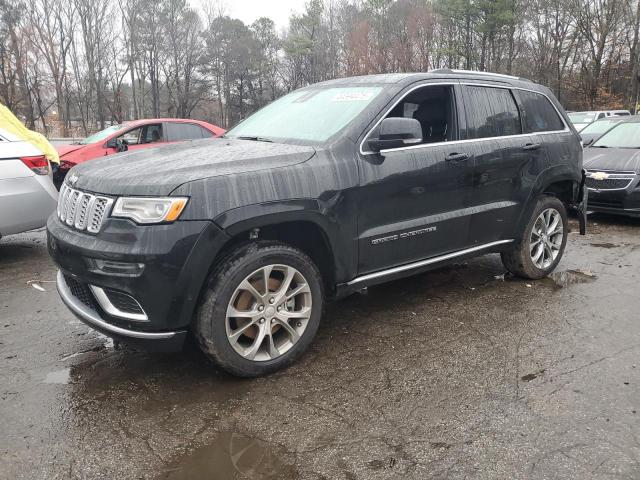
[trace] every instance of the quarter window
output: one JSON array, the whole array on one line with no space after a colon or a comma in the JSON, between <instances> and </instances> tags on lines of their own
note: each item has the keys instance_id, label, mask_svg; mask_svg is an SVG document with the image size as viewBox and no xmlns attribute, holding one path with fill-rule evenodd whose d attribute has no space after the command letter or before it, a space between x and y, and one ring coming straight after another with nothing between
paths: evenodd
<instances>
[{"instance_id":1,"label":"quarter window","mask_svg":"<svg viewBox=\"0 0 640 480\"><path fill-rule=\"evenodd\" d=\"M465 86L465 108L467 123L467 138L472 139L507 136L521 134L522 128L518 107L510 90L503 88L472 86Z\"/></svg>"},{"instance_id":2,"label":"quarter window","mask_svg":"<svg viewBox=\"0 0 640 480\"><path fill-rule=\"evenodd\" d=\"M541 94L529 91L518 91L519 98L523 111L523 122L526 133L530 133L550 131L558 131L564 129L564 124L553 106L547 97Z\"/></svg>"}]
</instances>

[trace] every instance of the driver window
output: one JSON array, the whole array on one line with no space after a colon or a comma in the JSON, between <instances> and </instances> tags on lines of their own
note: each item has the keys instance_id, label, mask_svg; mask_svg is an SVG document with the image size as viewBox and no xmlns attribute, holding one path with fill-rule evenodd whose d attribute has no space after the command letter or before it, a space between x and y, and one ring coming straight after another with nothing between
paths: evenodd
<instances>
[{"instance_id":1,"label":"driver window","mask_svg":"<svg viewBox=\"0 0 640 480\"><path fill-rule=\"evenodd\" d=\"M387 116L387 118L395 117L414 118L420 122L422 129L422 144L425 144L457 140L457 129L455 122L453 86L426 86L413 91L403 99Z\"/></svg>"},{"instance_id":2,"label":"driver window","mask_svg":"<svg viewBox=\"0 0 640 480\"><path fill-rule=\"evenodd\" d=\"M151 124L131 129L119 137L120 140L124 140L128 146L134 145L154 143L162 141L162 124Z\"/></svg>"},{"instance_id":3,"label":"driver window","mask_svg":"<svg viewBox=\"0 0 640 480\"><path fill-rule=\"evenodd\" d=\"M137 145L139 142L140 134L143 127L139 127L128 131L119 137L119 140L125 141L127 145Z\"/></svg>"}]
</instances>

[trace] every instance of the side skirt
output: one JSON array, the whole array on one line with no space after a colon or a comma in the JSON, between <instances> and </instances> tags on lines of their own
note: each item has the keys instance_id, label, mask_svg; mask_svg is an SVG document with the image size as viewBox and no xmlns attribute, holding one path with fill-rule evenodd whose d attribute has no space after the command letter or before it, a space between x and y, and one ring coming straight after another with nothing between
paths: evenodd
<instances>
[{"instance_id":1,"label":"side skirt","mask_svg":"<svg viewBox=\"0 0 640 480\"><path fill-rule=\"evenodd\" d=\"M461 257L474 256L479 252L495 249L499 250L499 247L508 244L513 243L514 239L507 239L493 242L453 252L443 255L426 259L371 273L357 277L346 283L337 285L336 297L341 298L351 294L365 287L409 276L423 272L444 264L453 259L457 259Z\"/></svg>"}]
</instances>

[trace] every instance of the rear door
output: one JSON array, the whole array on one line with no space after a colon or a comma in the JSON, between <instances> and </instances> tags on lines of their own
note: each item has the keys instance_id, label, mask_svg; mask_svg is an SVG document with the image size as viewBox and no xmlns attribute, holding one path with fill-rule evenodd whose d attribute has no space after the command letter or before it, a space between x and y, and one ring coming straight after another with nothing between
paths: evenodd
<instances>
[{"instance_id":1,"label":"rear door","mask_svg":"<svg viewBox=\"0 0 640 480\"><path fill-rule=\"evenodd\" d=\"M465 139L473 144L474 161L473 166L473 194L470 198L470 206L474 211L470 221L469 232L469 245L477 246L508 239L512 232L522 204L526 201L527 195L522 192L530 190L530 165L540 158L540 142L536 135L523 133L521 115L512 90L506 85L466 84L462 86L466 120Z\"/></svg>"}]
</instances>

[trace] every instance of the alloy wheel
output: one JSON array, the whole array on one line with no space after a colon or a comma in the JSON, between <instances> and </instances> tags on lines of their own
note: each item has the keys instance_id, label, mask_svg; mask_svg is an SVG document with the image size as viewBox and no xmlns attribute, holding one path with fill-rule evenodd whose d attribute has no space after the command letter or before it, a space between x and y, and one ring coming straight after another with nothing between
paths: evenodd
<instances>
[{"instance_id":1,"label":"alloy wheel","mask_svg":"<svg viewBox=\"0 0 640 480\"><path fill-rule=\"evenodd\" d=\"M225 326L227 337L233 349L241 356L252 361L266 361L275 359L286 353L297 343L307 327L312 311L312 296L308 282L299 270L287 265L276 264L263 267L248 275L238 286L232 296L227 309Z\"/></svg>"},{"instance_id":2,"label":"alloy wheel","mask_svg":"<svg viewBox=\"0 0 640 480\"><path fill-rule=\"evenodd\" d=\"M549 208L542 211L536 220L531 231L530 242L530 254L534 265L538 268L544 270L553 264L561 250L564 236L564 227L561 214L554 208Z\"/></svg>"}]
</instances>

